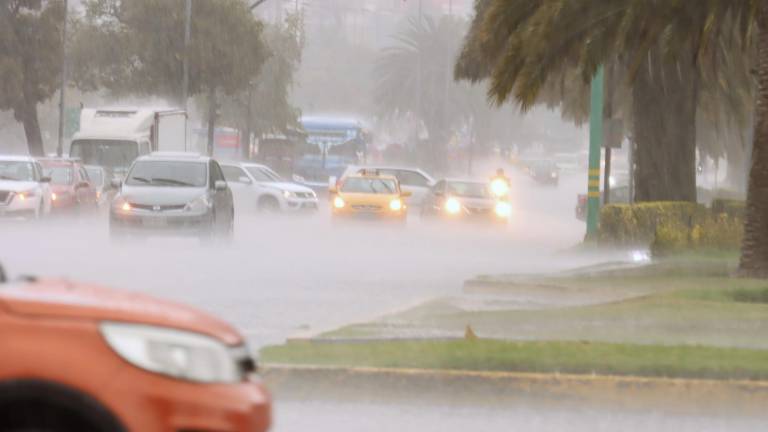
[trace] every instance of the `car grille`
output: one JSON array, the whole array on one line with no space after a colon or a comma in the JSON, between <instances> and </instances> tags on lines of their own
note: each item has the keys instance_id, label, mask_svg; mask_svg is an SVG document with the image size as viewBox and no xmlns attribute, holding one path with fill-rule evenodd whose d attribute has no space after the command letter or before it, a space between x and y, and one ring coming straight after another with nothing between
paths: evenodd
<instances>
[{"instance_id":1,"label":"car grille","mask_svg":"<svg viewBox=\"0 0 768 432\"><path fill-rule=\"evenodd\" d=\"M353 205L351 206L354 210L361 211L365 211L372 212L379 211L381 210L381 206L377 205Z\"/></svg>"},{"instance_id":2,"label":"car grille","mask_svg":"<svg viewBox=\"0 0 768 432\"><path fill-rule=\"evenodd\" d=\"M0 204L5 204L9 200L11 193L10 191L0 191Z\"/></svg>"},{"instance_id":3,"label":"car grille","mask_svg":"<svg viewBox=\"0 0 768 432\"><path fill-rule=\"evenodd\" d=\"M152 205L129 203L129 204L132 208L137 209L151 211L156 211L160 212L167 211L179 210L183 210L186 206L185 204L177 205Z\"/></svg>"},{"instance_id":4,"label":"car grille","mask_svg":"<svg viewBox=\"0 0 768 432\"><path fill-rule=\"evenodd\" d=\"M476 215L483 215L491 213L492 209L490 208L473 208L467 207L467 211L471 214Z\"/></svg>"},{"instance_id":5,"label":"car grille","mask_svg":"<svg viewBox=\"0 0 768 432\"><path fill-rule=\"evenodd\" d=\"M298 198L302 198L306 199L313 198L314 196L314 194L310 192L296 192L295 195Z\"/></svg>"}]
</instances>

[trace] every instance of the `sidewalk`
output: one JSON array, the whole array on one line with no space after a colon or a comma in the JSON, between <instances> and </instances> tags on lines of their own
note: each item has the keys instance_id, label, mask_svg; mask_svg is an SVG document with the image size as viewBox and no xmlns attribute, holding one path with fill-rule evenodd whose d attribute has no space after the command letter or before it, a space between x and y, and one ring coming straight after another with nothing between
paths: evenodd
<instances>
[{"instance_id":1,"label":"sidewalk","mask_svg":"<svg viewBox=\"0 0 768 432\"><path fill-rule=\"evenodd\" d=\"M262 372L266 382L278 398L286 400L364 401L368 403L383 403L394 402L410 404L426 403L462 407L470 406L505 407L516 405L542 405L553 408L608 409L716 416L743 416L766 417L765 407L768 402L768 383L743 381L685 380L655 378L551 374L451 371L374 368L356 368L271 365L264 368Z\"/></svg>"}]
</instances>

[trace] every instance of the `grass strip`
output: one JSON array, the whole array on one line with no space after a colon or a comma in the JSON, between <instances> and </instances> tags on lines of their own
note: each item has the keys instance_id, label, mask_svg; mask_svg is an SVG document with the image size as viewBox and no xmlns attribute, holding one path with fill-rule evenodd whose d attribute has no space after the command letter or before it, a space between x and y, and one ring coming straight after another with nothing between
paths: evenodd
<instances>
[{"instance_id":1,"label":"grass strip","mask_svg":"<svg viewBox=\"0 0 768 432\"><path fill-rule=\"evenodd\" d=\"M290 342L284 345L265 347L261 352L262 362L279 364L455 370L618 375L648 377L760 380L768 380L768 351L697 346L672 346L554 341L528 342L513 342L481 339L449 341L393 341L362 343L338 343Z\"/></svg>"}]
</instances>

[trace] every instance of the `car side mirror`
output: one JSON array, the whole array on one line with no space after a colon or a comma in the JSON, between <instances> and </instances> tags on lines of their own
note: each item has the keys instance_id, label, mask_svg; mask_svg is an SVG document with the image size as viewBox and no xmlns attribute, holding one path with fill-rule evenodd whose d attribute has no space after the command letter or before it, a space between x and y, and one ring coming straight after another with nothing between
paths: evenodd
<instances>
[{"instance_id":1,"label":"car side mirror","mask_svg":"<svg viewBox=\"0 0 768 432\"><path fill-rule=\"evenodd\" d=\"M214 187L216 191L223 191L227 189L227 185L226 181L220 180L218 180L214 183Z\"/></svg>"},{"instance_id":2,"label":"car side mirror","mask_svg":"<svg viewBox=\"0 0 768 432\"><path fill-rule=\"evenodd\" d=\"M110 181L110 183L111 187L115 189L120 189L122 185L122 181L119 179L115 178Z\"/></svg>"},{"instance_id":3,"label":"car side mirror","mask_svg":"<svg viewBox=\"0 0 768 432\"><path fill-rule=\"evenodd\" d=\"M338 188L335 186L330 186L328 192L329 190L329 194L337 194L338 192Z\"/></svg>"},{"instance_id":4,"label":"car side mirror","mask_svg":"<svg viewBox=\"0 0 768 432\"><path fill-rule=\"evenodd\" d=\"M77 184L77 188L86 188L90 187L90 183L85 181L84 181Z\"/></svg>"},{"instance_id":5,"label":"car side mirror","mask_svg":"<svg viewBox=\"0 0 768 432\"><path fill-rule=\"evenodd\" d=\"M441 191L436 191L432 193L435 197L439 197L441 198L445 196L445 193Z\"/></svg>"},{"instance_id":6,"label":"car side mirror","mask_svg":"<svg viewBox=\"0 0 768 432\"><path fill-rule=\"evenodd\" d=\"M410 197L412 196L412 192L410 191L401 191L400 195L404 198Z\"/></svg>"},{"instance_id":7,"label":"car side mirror","mask_svg":"<svg viewBox=\"0 0 768 432\"><path fill-rule=\"evenodd\" d=\"M246 184L251 184L252 182L250 178L246 176L240 176L238 180L238 182Z\"/></svg>"},{"instance_id":8,"label":"car side mirror","mask_svg":"<svg viewBox=\"0 0 768 432\"><path fill-rule=\"evenodd\" d=\"M50 183L51 181L51 177L47 176L42 176L40 180L41 183Z\"/></svg>"}]
</instances>

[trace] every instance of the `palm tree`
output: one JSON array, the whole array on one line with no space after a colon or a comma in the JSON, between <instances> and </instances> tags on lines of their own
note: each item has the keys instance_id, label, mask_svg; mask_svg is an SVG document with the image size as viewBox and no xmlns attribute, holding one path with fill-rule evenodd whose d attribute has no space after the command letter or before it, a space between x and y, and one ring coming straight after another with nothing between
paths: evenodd
<instances>
[{"instance_id":1,"label":"palm tree","mask_svg":"<svg viewBox=\"0 0 768 432\"><path fill-rule=\"evenodd\" d=\"M647 199L656 199L670 181L690 178L691 136L695 145L695 115L704 69L717 70L718 55L724 51L744 52L756 39L757 104L755 116L753 153L748 185L747 212L740 270L745 275L768 277L768 2L761 0L616 0L609 2L602 0L480 0L476 5L476 17L455 71L456 77L477 80L488 78L490 83L489 95L499 104L512 97L525 108L531 106L549 78L561 74L566 68L577 68L586 81L594 74L598 66L614 59L622 61L632 81L634 130L637 141L647 141L643 147L664 156L636 161L663 182L645 190ZM652 165L677 160L675 165L654 169Z\"/></svg>"}]
</instances>

